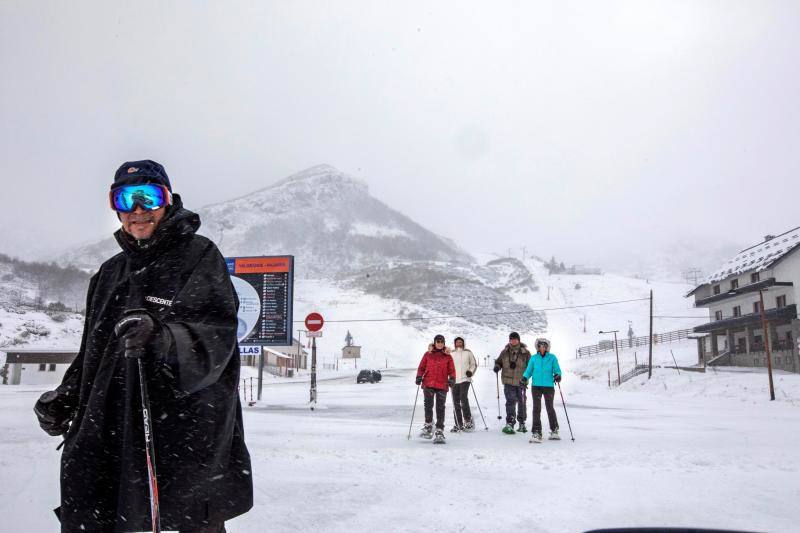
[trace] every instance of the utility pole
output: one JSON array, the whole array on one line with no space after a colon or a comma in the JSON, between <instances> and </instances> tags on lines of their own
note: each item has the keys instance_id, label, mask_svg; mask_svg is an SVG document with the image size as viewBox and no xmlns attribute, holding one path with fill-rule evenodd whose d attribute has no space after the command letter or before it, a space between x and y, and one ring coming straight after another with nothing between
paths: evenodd
<instances>
[{"instance_id":1,"label":"utility pole","mask_svg":"<svg viewBox=\"0 0 800 533\"><path fill-rule=\"evenodd\" d=\"M760 303L759 307L764 339L764 344L766 352L767 360L769 382L770 396L771 401L775 401L775 396L772 371L771 354L769 340L769 332L768 332L764 306L763 291L759 290Z\"/></svg>"},{"instance_id":2,"label":"utility pole","mask_svg":"<svg viewBox=\"0 0 800 533\"><path fill-rule=\"evenodd\" d=\"M550 292L552 287L548 285L547 290L548 288L547 299L549 302L550 300Z\"/></svg>"},{"instance_id":3,"label":"utility pole","mask_svg":"<svg viewBox=\"0 0 800 533\"><path fill-rule=\"evenodd\" d=\"M523 263L526 259L527 255L527 250L525 246L522 247L522 251Z\"/></svg>"},{"instance_id":4,"label":"utility pole","mask_svg":"<svg viewBox=\"0 0 800 533\"><path fill-rule=\"evenodd\" d=\"M301 329L297 329L298 333L297 340L298 344L297 348L297 352L294 363L295 371L299 371L299 365L301 358L301 348L300 333L307 333L307 330Z\"/></svg>"},{"instance_id":5,"label":"utility pole","mask_svg":"<svg viewBox=\"0 0 800 533\"><path fill-rule=\"evenodd\" d=\"M619 357L618 347L617 334L620 330L611 330L607 331L599 331L600 334L604 334L613 333L614 337L614 343L616 355L618 374L618 386L621 386L621 375Z\"/></svg>"},{"instance_id":6,"label":"utility pole","mask_svg":"<svg viewBox=\"0 0 800 533\"><path fill-rule=\"evenodd\" d=\"M651 288L650 293L650 304L649 327L649 351L648 374L648 379L651 379L652 375L652 359L653 337L653 292Z\"/></svg>"},{"instance_id":7,"label":"utility pole","mask_svg":"<svg viewBox=\"0 0 800 533\"><path fill-rule=\"evenodd\" d=\"M693 286L697 286L702 275L702 271L698 268L692 267L682 272L682 275L685 280L687 284L692 284Z\"/></svg>"}]
</instances>

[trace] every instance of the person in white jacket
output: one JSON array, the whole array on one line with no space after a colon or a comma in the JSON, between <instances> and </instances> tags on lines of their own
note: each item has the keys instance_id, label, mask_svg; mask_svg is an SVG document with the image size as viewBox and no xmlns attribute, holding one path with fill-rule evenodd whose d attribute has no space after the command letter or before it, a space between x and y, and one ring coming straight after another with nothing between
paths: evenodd
<instances>
[{"instance_id":1,"label":"person in white jacket","mask_svg":"<svg viewBox=\"0 0 800 533\"><path fill-rule=\"evenodd\" d=\"M454 432L474 430L474 425L470 409L468 398L468 394L472 376L477 368L477 363L472 351L465 348L465 340L461 337L456 337L454 342L455 348L451 353L454 362L456 375L455 384L452 388L454 407L455 424L451 431Z\"/></svg>"}]
</instances>

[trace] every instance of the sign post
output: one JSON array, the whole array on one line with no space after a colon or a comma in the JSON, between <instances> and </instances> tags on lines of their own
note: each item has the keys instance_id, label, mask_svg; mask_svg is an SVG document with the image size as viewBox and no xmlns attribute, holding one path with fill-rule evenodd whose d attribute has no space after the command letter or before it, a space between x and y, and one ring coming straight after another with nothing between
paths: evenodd
<instances>
[{"instance_id":1,"label":"sign post","mask_svg":"<svg viewBox=\"0 0 800 533\"><path fill-rule=\"evenodd\" d=\"M312 350L311 373L310 398L309 402L312 412L316 406L317 400L316 371L317 362L316 355L316 337L322 336L322 328L324 324L324 320L321 314L313 312L306 317L305 322L307 330L307 336L312 337Z\"/></svg>"},{"instance_id":2,"label":"sign post","mask_svg":"<svg viewBox=\"0 0 800 533\"><path fill-rule=\"evenodd\" d=\"M235 257L225 258L231 280L239 300L237 339L240 345L277 346L292 346L293 293L294 275L294 256L260 256L258 257ZM261 400L263 377L264 355L262 350L259 354L258 388L257 399Z\"/></svg>"}]
</instances>

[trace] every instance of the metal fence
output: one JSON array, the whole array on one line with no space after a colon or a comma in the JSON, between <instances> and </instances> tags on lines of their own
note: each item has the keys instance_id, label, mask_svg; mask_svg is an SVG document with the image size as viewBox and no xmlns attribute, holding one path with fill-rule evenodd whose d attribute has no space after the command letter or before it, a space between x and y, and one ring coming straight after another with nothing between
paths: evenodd
<instances>
[{"instance_id":1,"label":"metal fence","mask_svg":"<svg viewBox=\"0 0 800 533\"><path fill-rule=\"evenodd\" d=\"M576 358L586 357L609 351L614 351L616 348L623 349L649 345L649 335L635 337L628 339L626 338L617 340L616 346L614 340L604 340L594 345L585 346L581 347L576 350ZM693 332L693 328L678 330L657 334L653 333L653 344L672 342L685 339Z\"/></svg>"}]
</instances>

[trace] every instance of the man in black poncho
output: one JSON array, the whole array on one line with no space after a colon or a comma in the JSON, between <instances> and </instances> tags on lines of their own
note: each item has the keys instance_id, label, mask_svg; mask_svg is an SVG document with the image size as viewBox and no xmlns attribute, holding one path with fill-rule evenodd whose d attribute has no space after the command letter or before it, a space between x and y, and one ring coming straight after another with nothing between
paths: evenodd
<instances>
[{"instance_id":1,"label":"man in black poncho","mask_svg":"<svg viewBox=\"0 0 800 533\"><path fill-rule=\"evenodd\" d=\"M173 195L164 167L150 160L125 163L117 171L109 196L123 227L114 234L123 251L105 262L91 280L87 297L85 325L80 350L58 389L43 394L34 408L42 428L51 435L65 435L61 466L61 506L57 509L62 533L143 531L151 529L150 503L137 358L126 355L140 354L148 385L162 528L187 533L224 533L224 522L252 508L252 480L250 458L244 441L241 408L237 392L240 365L236 334L238 302L222 255L211 241L195 233L201 224L198 215L183 208L179 195Z\"/></svg>"}]
</instances>

